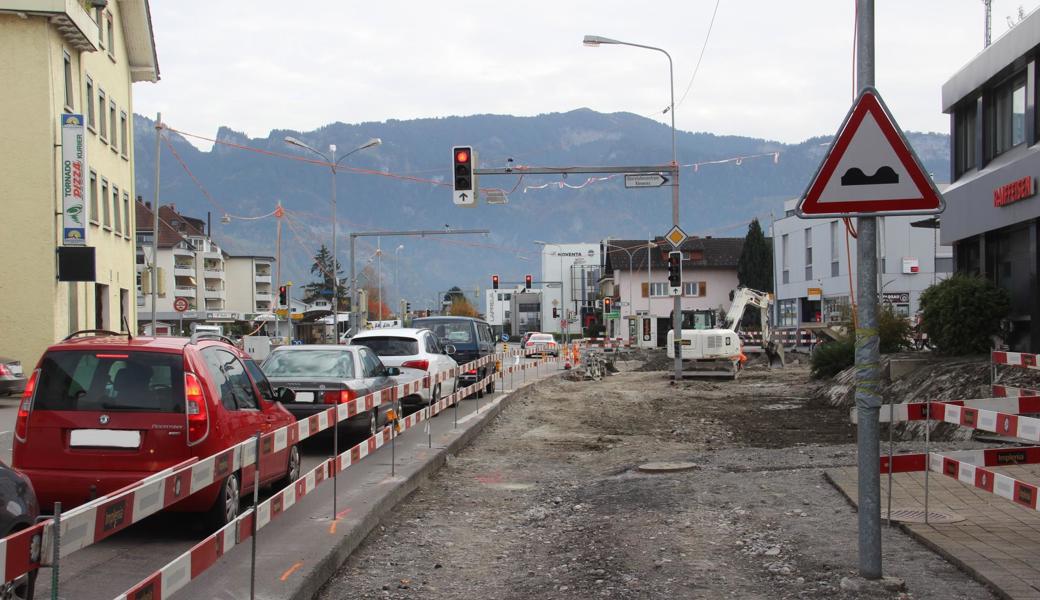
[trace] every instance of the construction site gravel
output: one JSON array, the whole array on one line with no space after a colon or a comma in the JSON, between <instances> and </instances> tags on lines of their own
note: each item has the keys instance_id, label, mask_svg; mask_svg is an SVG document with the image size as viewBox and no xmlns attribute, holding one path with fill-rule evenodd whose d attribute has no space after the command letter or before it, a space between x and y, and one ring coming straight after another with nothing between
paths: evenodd
<instances>
[{"instance_id":1,"label":"construction site gravel","mask_svg":"<svg viewBox=\"0 0 1040 600\"><path fill-rule=\"evenodd\" d=\"M754 366L734 381L689 380L674 386L665 371L637 371L643 361L618 364L622 372L599 381L573 381L558 377L519 391L495 422L374 530L318 596L324 600L352 598L495 599L604 598L643 599L672 598L863 598L976 599L996 596L943 559L894 528L883 528L884 573L902 580L864 587L857 578L856 512L824 478L825 468L855 464L855 428L849 424L848 411L822 400L804 365L776 371ZM637 468L647 462L687 462L688 471L646 474Z\"/></svg>"}]
</instances>

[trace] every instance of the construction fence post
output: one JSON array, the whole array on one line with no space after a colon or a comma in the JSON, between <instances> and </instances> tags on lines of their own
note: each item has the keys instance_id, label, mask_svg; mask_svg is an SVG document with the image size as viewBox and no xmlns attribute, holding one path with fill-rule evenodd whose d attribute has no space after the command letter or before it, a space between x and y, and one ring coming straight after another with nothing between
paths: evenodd
<instances>
[{"instance_id":1,"label":"construction fence post","mask_svg":"<svg viewBox=\"0 0 1040 600\"><path fill-rule=\"evenodd\" d=\"M254 471L252 507L253 513L252 524L250 570L250 591L249 596L250 600L255 600L256 560L256 552L258 525L258 514L257 509L258 505L260 482L260 444L261 434L258 430L254 437Z\"/></svg>"},{"instance_id":2,"label":"construction fence post","mask_svg":"<svg viewBox=\"0 0 1040 600\"><path fill-rule=\"evenodd\" d=\"M53 534L52 562L51 569L51 600L57 600L60 598L59 592L60 584L59 580L60 570L61 521L62 511L62 503L58 500L54 505L54 515L52 528Z\"/></svg>"}]
</instances>

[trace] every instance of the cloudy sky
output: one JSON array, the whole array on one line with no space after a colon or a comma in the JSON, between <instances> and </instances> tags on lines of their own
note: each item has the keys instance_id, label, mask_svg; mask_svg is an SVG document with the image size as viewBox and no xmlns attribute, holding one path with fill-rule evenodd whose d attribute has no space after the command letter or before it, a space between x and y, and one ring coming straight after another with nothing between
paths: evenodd
<instances>
[{"instance_id":1,"label":"cloudy sky","mask_svg":"<svg viewBox=\"0 0 1040 600\"><path fill-rule=\"evenodd\" d=\"M851 102L854 0L721 0L701 66L687 93L717 0L675 0L639 3L610 0L530 0L523 2L385 0L381 2L330 0L270 1L152 0L151 7L162 78L161 83L135 85L135 111L152 117L158 110L172 127L211 136L221 124L257 137L275 128L310 130L332 121L355 122L486 113L529 115L588 107L601 112L627 111L666 120L661 111L668 103L667 61L660 53L619 46L583 47L582 36L592 34L665 48L674 58L678 129L753 136L790 142L835 131ZM876 0L877 85L903 129L948 132L948 118L940 112L940 85L983 47L983 4L981 0ZM1022 7L1028 14L1040 0L993 0L993 36L1001 36Z\"/></svg>"}]
</instances>

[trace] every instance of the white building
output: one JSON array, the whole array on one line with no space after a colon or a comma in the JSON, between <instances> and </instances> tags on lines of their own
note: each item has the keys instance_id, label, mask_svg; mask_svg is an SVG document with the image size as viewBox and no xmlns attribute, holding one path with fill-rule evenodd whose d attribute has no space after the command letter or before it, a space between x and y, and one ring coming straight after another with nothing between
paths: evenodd
<instances>
[{"instance_id":1,"label":"white building","mask_svg":"<svg viewBox=\"0 0 1040 600\"><path fill-rule=\"evenodd\" d=\"M856 239L849 235L847 250L845 226L841 219L801 219L793 214L798 200L787 200L785 204L785 217L774 222L772 229L773 254L777 301L777 322L780 327L800 327L820 323L847 321L850 317L850 288L854 294L856 282ZM949 275L953 269L952 248L940 245L935 220L919 216L879 217L878 238L879 267L878 290L884 303L890 304L898 315L911 317L918 312L920 294L926 288Z\"/></svg>"},{"instance_id":2,"label":"white building","mask_svg":"<svg viewBox=\"0 0 1040 600\"><path fill-rule=\"evenodd\" d=\"M208 236L205 223L201 220L179 214L172 205L162 205L159 210L159 231L157 263L156 319L170 322L174 321L224 323L252 319L258 314L271 312L275 306L271 278L275 258L259 256L232 257ZM154 215L149 204L138 201L136 205L137 229L137 302L139 323L151 322L152 292L148 269L152 260L152 226ZM174 304L180 301L187 304L187 311L177 311Z\"/></svg>"},{"instance_id":3,"label":"white building","mask_svg":"<svg viewBox=\"0 0 1040 600\"><path fill-rule=\"evenodd\" d=\"M496 290L491 288L485 290L485 311L484 309L485 320L493 327L496 332L501 333L505 325L511 323L511 307L512 297L514 293L523 289L522 286L515 289L501 289Z\"/></svg>"},{"instance_id":4,"label":"white building","mask_svg":"<svg viewBox=\"0 0 1040 600\"><path fill-rule=\"evenodd\" d=\"M672 327L673 297L669 295L667 257L672 248L665 240L659 238L655 240L603 240L604 275L600 283L604 296L612 298L614 306L606 321L608 336L624 338L641 347L664 347L667 333ZM738 286L737 263L743 248L743 238L690 237L681 247L683 288L681 304L683 312L728 309L730 302L729 293ZM697 327L693 315L684 314L684 327Z\"/></svg>"},{"instance_id":5,"label":"white building","mask_svg":"<svg viewBox=\"0 0 1040 600\"><path fill-rule=\"evenodd\" d=\"M597 294L597 284L601 270L600 245L595 243L576 243L566 244L544 243L541 255L542 316L541 321L543 331L550 333L562 333L561 320L566 316L569 322L568 331L573 335L580 335L583 323L596 317L595 301Z\"/></svg>"}]
</instances>

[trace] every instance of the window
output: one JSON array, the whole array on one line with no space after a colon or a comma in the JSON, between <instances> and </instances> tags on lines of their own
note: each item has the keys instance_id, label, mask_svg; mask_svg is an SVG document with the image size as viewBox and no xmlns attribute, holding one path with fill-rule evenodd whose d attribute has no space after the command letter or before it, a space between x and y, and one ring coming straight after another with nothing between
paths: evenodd
<instances>
[{"instance_id":1,"label":"window","mask_svg":"<svg viewBox=\"0 0 1040 600\"><path fill-rule=\"evenodd\" d=\"M126 112L120 112L120 154L124 159L128 159L128 154L129 150L128 145L128 117Z\"/></svg>"},{"instance_id":2,"label":"window","mask_svg":"<svg viewBox=\"0 0 1040 600\"><path fill-rule=\"evenodd\" d=\"M129 291L126 289L120 288L119 292L120 302L120 331L127 331L127 326L129 322Z\"/></svg>"},{"instance_id":3,"label":"window","mask_svg":"<svg viewBox=\"0 0 1040 600\"><path fill-rule=\"evenodd\" d=\"M94 86L92 78L86 75L86 86L85 101L84 105L86 109L86 126L92 131L96 132L96 114L94 102Z\"/></svg>"},{"instance_id":4,"label":"window","mask_svg":"<svg viewBox=\"0 0 1040 600\"><path fill-rule=\"evenodd\" d=\"M782 283L786 284L789 283L790 278L789 273L789 234L783 234L781 238L781 253L782 275Z\"/></svg>"},{"instance_id":5,"label":"window","mask_svg":"<svg viewBox=\"0 0 1040 600\"><path fill-rule=\"evenodd\" d=\"M122 232L122 225L120 205L119 191L117 187L113 185L112 188L112 198L113 220L114 230L117 234Z\"/></svg>"},{"instance_id":6,"label":"window","mask_svg":"<svg viewBox=\"0 0 1040 600\"><path fill-rule=\"evenodd\" d=\"M656 297L663 297L669 295L669 287L667 282L655 282L650 285L650 292L651 296Z\"/></svg>"},{"instance_id":7,"label":"window","mask_svg":"<svg viewBox=\"0 0 1040 600\"><path fill-rule=\"evenodd\" d=\"M130 213L130 202L128 193L124 190L122 203L123 211L123 230L124 236L129 240L131 236Z\"/></svg>"},{"instance_id":8,"label":"window","mask_svg":"<svg viewBox=\"0 0 1040 600\"><path fill-rule=\"evenodd\" d=\"M156 352L138 352L100 353L93 351L74 350L49 352L43 357L39 379L40 394L34 399L35 410L143 412L184 413L183 356Z\"/></svg>"},{"instance_id":9,"label":"window","mask_svg":"<svg viewBox=\"0 0 1040 600\"><path fill-rule=\"evenodd\" d=\"M105 228L111 228L111 210L109 198L109 186L107 180L102 179L101 189L102 211L102 223Z\"/></svg>"},{"instance_id":10,"label":"window","mask_svg":"<svg viewBox=\"0 0 1040 600\"><path fill-rule=\"evenodd\" d=\"M103 141L107 140L106 97L105 91L98 89L98 117L99 121L98 132Z\"/></svg>"},{"instance_id":11,"label":"window","mask_svg":"<svg viewBox=\"0 0 1040 600\"><path fill-rule=\"evenodd\" d=\"M271 377L305 377L320 373L324 376L336 377L351 379L355 377L354 362L351 352L344 350L313 350L309 349L299 350L291 350L271 353L263 365L264 372Z\"/></svg>"},{"instance_id":12,"label":"window","mask_svg":"<svg viewBox=\"0 0 1040 600\"><path fill-rule=\"evenodd\" d=\"M89 220L96 225L98 222L98 190L97 173L91 169L89 176Z\"/></svg>"},{"instance_id":13,"label":"window","mask_svg":"<svg viewBox=\"0 0 1040 600\"><path fill-rule=\"evenodd\" d=\"M378 377L383 376L384 368L381 362L376 356L376 355L365 348L358 349L359 350L364 372L366 377Z\"/></svg>"},{"instance_id":14,"label":"window","mask_svg":"<svg viewBox=\"0 0 1040 600\"><path fill-rule=\"evenodd\" d=\"M541 311L541 305L538 303L519 303L518 306L518 312L525 313L536 313Z\"/></svg>"},{"instance_id":15,"label":"window","mask_svg":"<svg viewBox=\"0 0 1040 600\"><path fill-rule=\"evenodd\" d=\"M812 243L812 229L807 227L804 231L805 241L805 280L808 281L813 278L812 273L813 254Z\"/></svg>"},{"instance_id":16,"label":"window","mask_svg":"<svg viewBox=\"0 0 1040 600\"><path fill-rule=\"evenodd\" d=\"M706 296L706 282L702 281L697 282L683 282L683 295L689 297L702 297Z\"/></svg>"},{"instance_id":17,"label":"window","mask_svg":"<svg viewBox=\"0 0 1040 600\"><path fill-rule=\"evenodd\" d=\"M117 145L117 133L116 129L117 123L116 119L117 111L115 100L110 100L109 109L109 125L112 129L111 134L111 144L110 146L113 152L118 152Z\"/></svg>"},{"instance_id":18,"label":"window","mask_svg":"<svg viewBox=\"0 0 1040 600\"><path fill-rule=\"evenodd\" d=\"M836 277L840 274L839 259L840 254L839 247L839 225L838 221L832 221L830 224L830 239L831 245L830 249L831 259L831 277Z\"/></svg>"},{"instance_id":19,"label":"window","mask_svg":"<svg viewBox=\"0 0 1040 600\"><path fill-rule=\"evenodd\" d=\"M953 140L954 152L954 174L955 178L976 167L977 115L977 104L974 100L954 112L954 136Z\"/></svg>"},{"instance_id":20,"label":"window","mask_svg":"<svg viewBox=\"0 0 1040 600\"><path fill-rule=\"evenodd\" d=\"M64 52L64 74L65 96L65 107L71 112L74 108L73 81L73 75L72 70L71 57L68 52Z\"/></svg>"},{"instance_id":21,"label":"window","mask_svg":"<svg viewBox=\"0 0 1040 600\"><path fill-rule=\"evenodd\" d=\"M241 363L235 355L218 347L212 346L203 349L201 353L207 368L218 391L222 405L228 410L257 409L258 405L257 397L251 381Z\"/></svg>"},{"instance_id":22,"label":"window","mask_svg":"<svg viewBox=\"0 0 1040 600\"><path fill-rule=\"evenodd\" d=\"M105 12L103 8L99 7L95 9L95 17L94 19L98 26L99 38L98 42L100 48L104 49L106 47L105 40L105 30L104 26L105 22Z\"/></svg>"},{"instance_id":23,"label":"window","mask_svg":"<svg viewBox=\"0 0 1040 600\"><path fill-rule=\"evenodd\" d=\"M114 52L115 52L114 29L114 19L111 12L106 12L106 18L105 27L107 34L108 47L107 48L109 57L115 60Z\"/></svg>"},{"instance_id":24,"label":"window","mask_svg":"<svg viewBox=\"0 0 1040 600\"><path fill-rule=\"evenodd\" d=\"M780 327L794 327L798 325L797 300L794 299L779 300Z\"/></svg>"},{"instance_id":25,"label":"window","mask_svg":"<svg viewBox=\"0 0 1040 600\"><path fill-rule=\"evenodd\" d=\"M274 402L277 399L271 384L254 360L245 360L244 363L247 370L260 392L262 398L270 402Z\"/></svg>"},{"instance_id":26,"label":"window","mask_svg":"<svg viewBox=\"0 0 1040 600\"><path fill-rule=\"evenodd\" d=\"M989 96L986 108L986 133L985 138L988 161L1025 141L1025 77L1021 74L998 88Z\"/></svg>"},{"instance_id":27,"label":"window","mask_svg":"<svg viewBox=\"0 0 1040 600\"><path fill-rule=\"evenodd\" d=\"M424 334L423 336L425 347L426 352L432 354L441 354L441 349L440 349L434 336L429 334Z\"/></svg>"},{"instance_id":28,"label":"window","mask_svg":"<svg viewBox=\"0 0 1040 600\"><path fill-rule=\"evenodd\" d=\"M381 336L374 337L364 337L354 340L353 343L367 347L381 356L413 356L419 354L419 344L417 340L409 337Z\"/></svg>"}]
</instances>

